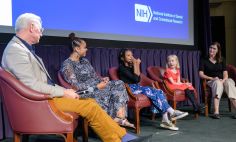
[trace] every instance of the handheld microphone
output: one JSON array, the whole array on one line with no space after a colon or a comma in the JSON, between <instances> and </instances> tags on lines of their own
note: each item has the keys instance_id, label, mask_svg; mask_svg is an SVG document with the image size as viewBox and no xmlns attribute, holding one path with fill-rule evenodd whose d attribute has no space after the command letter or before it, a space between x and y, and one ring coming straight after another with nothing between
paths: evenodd
<instances>
[{"instance_id":1,"label":"handheld microphone","mask_svg":"<svg viewBox=\"0 0 236 142\"><path fill-rule=\"evenodd\" d=\"M89 92L93 92L95 90L91 87L87 88L89 89L83 90L78 90L74 93L80 94L78 95L88 94Z\"/></svg>"},{"instance_id":2,"label":"handheld microphone","mask_svg":"<svg viewBox=\"0 0 236 142\"><path fill-rule=\"evenodd\" d=\"M89 93L89 91L88 90L84 90L80 91L82 90L78 90L74 93L76 93L80 95Z\"/></svg>"}]
</instances>

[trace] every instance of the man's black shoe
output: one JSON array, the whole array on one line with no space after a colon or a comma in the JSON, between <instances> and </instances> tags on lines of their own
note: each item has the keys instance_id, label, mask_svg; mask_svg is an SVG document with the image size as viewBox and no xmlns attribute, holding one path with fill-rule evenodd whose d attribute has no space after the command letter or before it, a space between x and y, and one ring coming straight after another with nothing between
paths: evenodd
<instances>
[{"instance_id":1,"label":"man's black shoe","mask_svg":"<svg viewBox=\"0 0 236 142\"><path fill-rule=\"evenodd\" d=\"M152 140L152 135L147 135L149 136L139 136L138 138L128 141L129 142L151 142L152 141L151 138Z\"/></svg>"}]
</instances>

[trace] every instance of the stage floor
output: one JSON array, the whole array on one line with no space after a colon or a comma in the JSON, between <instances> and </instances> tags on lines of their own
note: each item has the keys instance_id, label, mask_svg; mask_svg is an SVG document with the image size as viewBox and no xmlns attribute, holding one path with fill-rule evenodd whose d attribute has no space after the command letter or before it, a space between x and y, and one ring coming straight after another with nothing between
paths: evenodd
<instances>
[{"instance_id":1,"label":"stage floor","mask_svg":"<svg viewBox=\"0 0 236 142\"><path fill-rule=\"evenodd\" d=\"M217 120L210 117L206 117L201 114L198 119L194 119L194 116L190 110L192 108L182 108L182 110L189 111L190 115L182 119L177 121L177 125L180 130L178 131L173 131L162 129L159 125L162 118L158 117L154 121L150 120L147 116L142 116L141 121L141 136L153 134L152 141L155 142L212 142L236 142L236 119L232 119L232 114L228 110L227 98L223 98L221 104L220 113L221 111L221 119ZM63 139L61 137L53 135L33 135L29 137L29 142L63 142ZM89 142L100 142L99 138L90 131ZM13 142L12 138L7 138L9 139L1 140L3 142ZM78 136L78 140L81 142L82 140L81 136ZM126 129L130 132L135 132L131 129Z\"/></svg>"}]
</instances>

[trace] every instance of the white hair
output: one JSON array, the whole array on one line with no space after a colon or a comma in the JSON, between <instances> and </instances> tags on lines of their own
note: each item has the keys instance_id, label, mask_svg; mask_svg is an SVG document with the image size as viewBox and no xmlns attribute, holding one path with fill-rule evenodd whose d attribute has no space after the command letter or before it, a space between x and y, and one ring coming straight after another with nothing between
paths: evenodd
<instances>
[{"instance_id":1,"label":"white hair","mask_svg":"<svg viewBox=\"0 0 236 142\"><path fill-rule=\"evenodd\" d=\"M28 26L31 22L35 22L41 25L39 26L42 26L42 21L40 17L32 13L23 13L25 14L21 14L16 20L15 25L15 32L19 32L19 31L28 27Z\"/></svg>"}]
</instances>

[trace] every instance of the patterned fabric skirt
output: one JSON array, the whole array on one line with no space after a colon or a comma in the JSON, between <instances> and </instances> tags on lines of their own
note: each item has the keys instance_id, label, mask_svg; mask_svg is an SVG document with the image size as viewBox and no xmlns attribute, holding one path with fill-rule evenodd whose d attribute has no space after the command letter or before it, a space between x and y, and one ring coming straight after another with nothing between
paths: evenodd
<instances>
[{"instance_id":1,"label":"patterned fabric skirt","mask_svg":"<svg viewBox=\"0 0 236 142\"><path fill-rule=\"evenodd\" d=\"M145 86L147 87L141 86L138 84L129 84L129 86L131 90L134 95L141 94L145 95L151 100L153 104L152 111L153 113L157 113L158 111L162 113L168 112L167 111L167 110L170 106L167 101L165 96L162 90L153 88L151 87Z\"/></svg>"},{"instance_id":2,"label":"patterned fabric skirt","mask_svg":"<svg viewBox=\"0 0 236 142\"><path fill-rule=\"evenodd\" d=\"M93 98L95 98L97 102L108 114L109 115L113 118L115 118L117 115L117 113L121 107L125 107L126 111L126 117L127 115L127 109L128 95L124 84L123 81L119 80L115 81L109 81L109 82L106 87L102 90L97 90L92 94L94 95Z\"/></svg>"}]
</instances>

